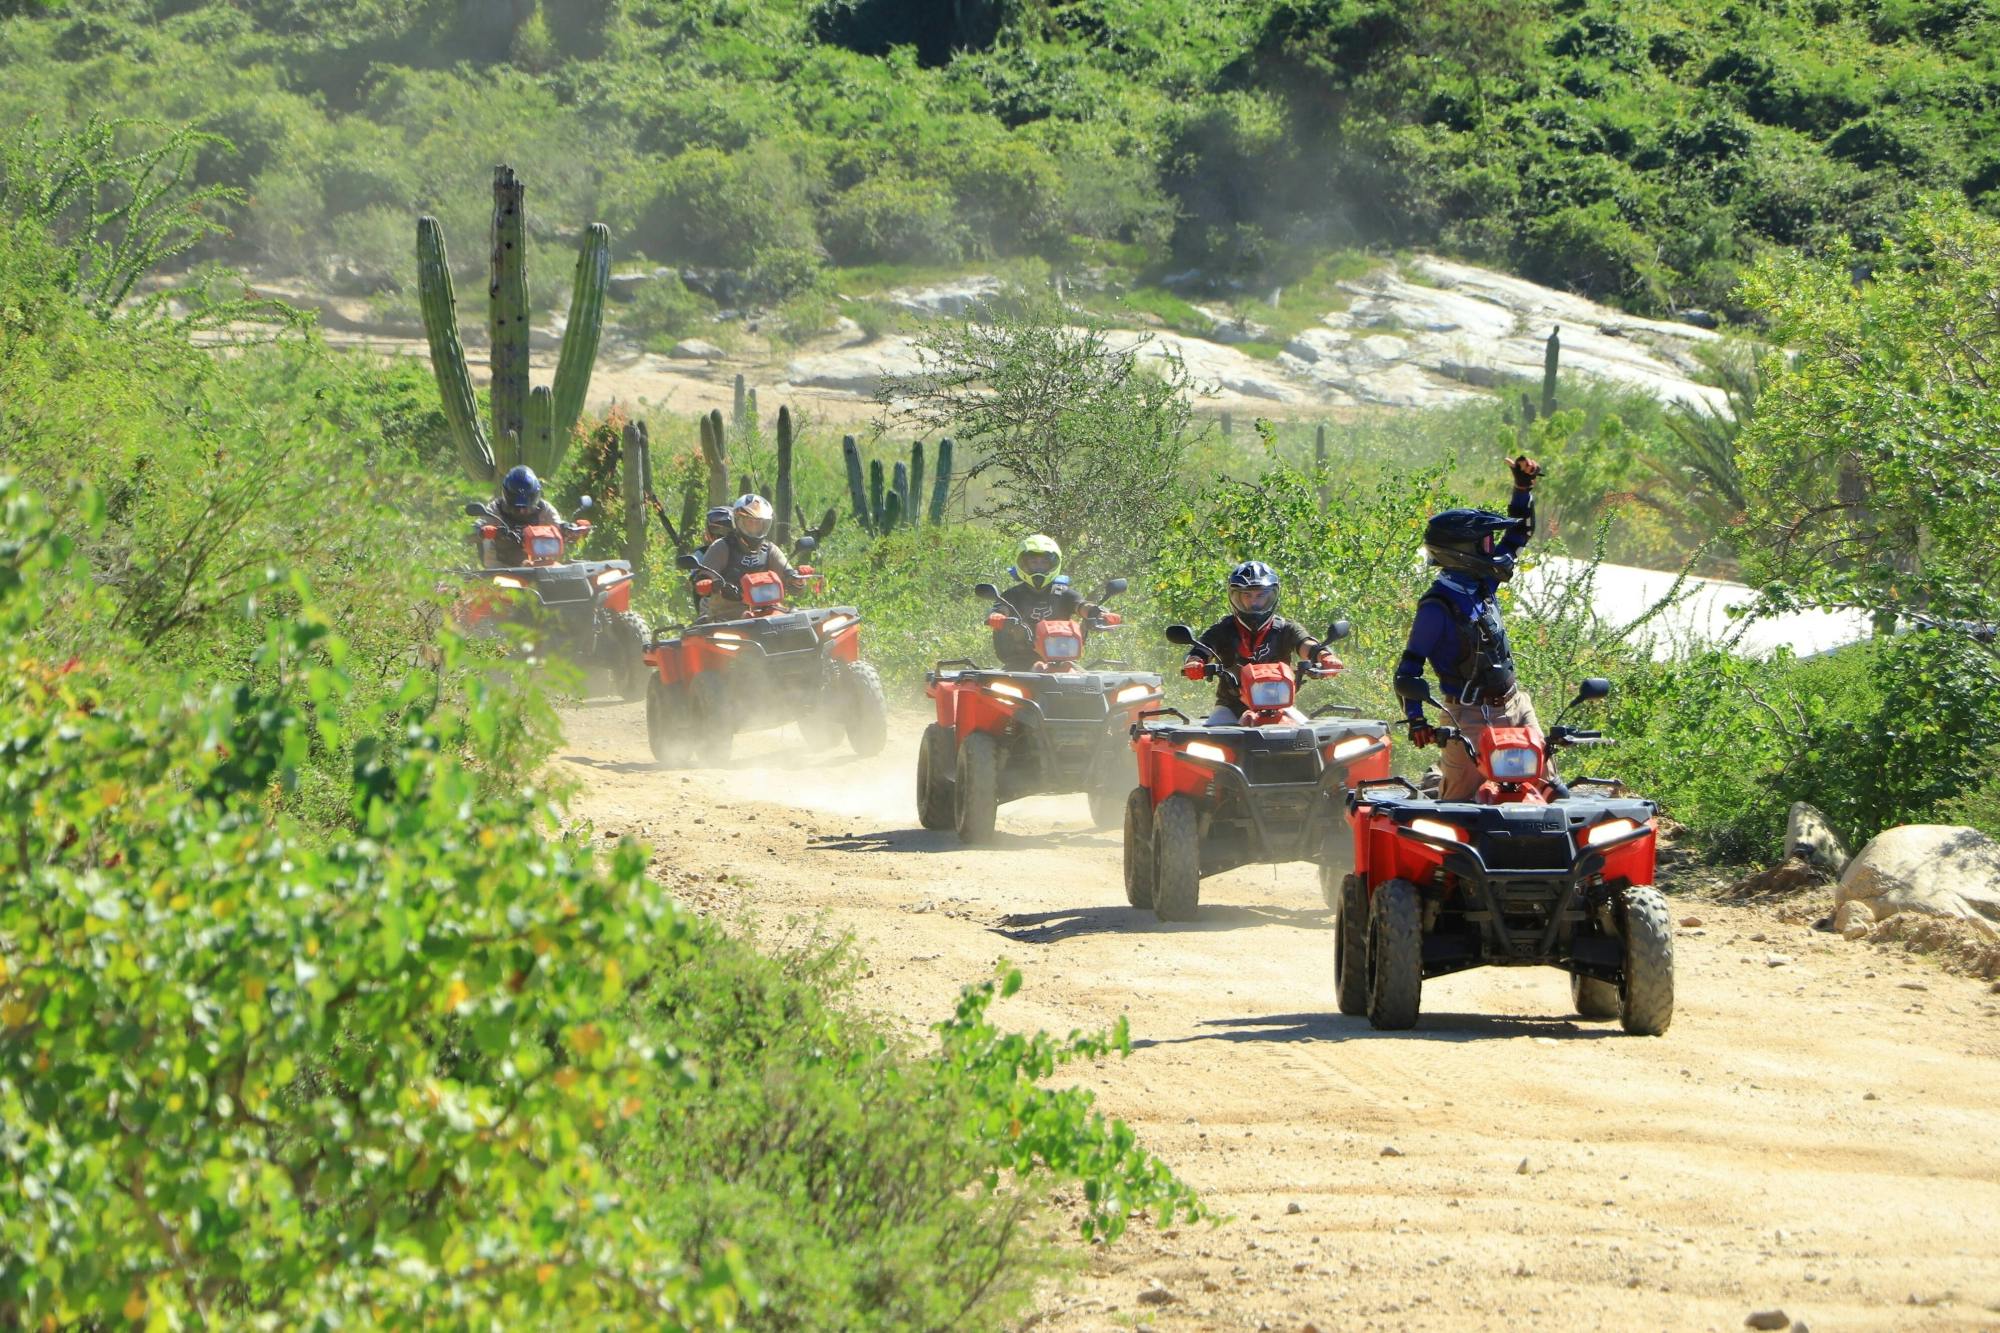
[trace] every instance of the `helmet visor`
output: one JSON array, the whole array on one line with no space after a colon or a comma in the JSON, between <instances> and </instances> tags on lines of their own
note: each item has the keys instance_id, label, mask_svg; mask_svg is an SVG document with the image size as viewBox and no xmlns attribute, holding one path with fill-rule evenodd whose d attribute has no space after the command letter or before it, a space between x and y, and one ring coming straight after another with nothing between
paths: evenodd
<instances>
[{"instance_id":1,"label":"helmet visor","mask_svg":"<svg viewBox=\"0 0 2000 1333\"><path fill-rule=\"evenodd\" d=\"M1269 616L1277 606L1278 590L1270 585L1249 587L1232 587L1229 591L1229 599L1232 610L1239 615L1254 616Z\"/></svg>"},{"instance_id":2,"label":"helmet visor","mask_svg":"<svg viewBox=\"0 0 2000 1333\"><path fill-rule=\"evenodd\" d=\"M1017 567L1022 576L1032 578L1044 578L1054 573L1059 561L1056 555L1050 552L1035 551L1021 553L1017 559Z\"/></svg>"},{"instance_id":3,"label":"helmet visor","mask_svg":"<svg viewBox=\"0 0 2000 1333\"><path fill-rule=\"evenodd\" d=\"M760 541L766 538L772 526L772 518L767 516L758 516L746 511L738 511L734 517L733 524L736 531L749 541Z\"/></svg>"}]
</instances>

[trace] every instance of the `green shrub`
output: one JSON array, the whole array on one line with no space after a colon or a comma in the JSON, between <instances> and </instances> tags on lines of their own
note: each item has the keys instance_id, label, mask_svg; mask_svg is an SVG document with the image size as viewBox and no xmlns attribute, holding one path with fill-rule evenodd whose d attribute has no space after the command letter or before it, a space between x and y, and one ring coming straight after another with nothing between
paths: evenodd
<instances>
[{"instance_id":1,"label":"green shrub","mask_svg":"<svg viewBox=\"0 0 2000 1333\"><path fill-rule=\"evenodd\" d=\"M1117 1237L1130 1211L1196 1219L1193 1197L1082 1089L1043 1086L1062 1064L1126 1049L1125 1030L1057 1039L1001 1033L985 1015L1020 975L968 988L930 1050L912 1047L839 1009L839 956L820 951L772 962L687 917L645 878L646 851L629 841L600 856L585 829L557 836L557 807L531 782L541 711L526 684L467 672L457 643L441 640L439 666L367 695L303 583L272 576L262 651L238 681L132 675L128 643L65 659L65 623L99 608L71 543L34 501L0 478L0 738L10 758L0 830L0 1111L11 1168L0 1180L0 1315L9 1325L84 1322L569 1322L601 1327L712 1327L752 1310L767 1327L996 1327L1048 1255L1019 1237L1050 1179L1084 1185L1086 1236ZM297 792L314 750L349 756L344 827L304 819ZM72 527L102 518L87 492Z\"/></svg>"},{"instance_id":2,"label":"green shrub","mask_svg":"<svg viewBox=\"0 0 2000 1333\"><path fill-rule=\"evenodd\" d=\"M937 185L886 172L872 175L830 199L822 213L820 224L826 244L836 263L852 265L885 262L924 264L953 264L965 255L969 239L967 227L958 217L951 192Z\"/></svg>"},{"instance_id":3,"label":"green shrub","mask_svg":"<svg viewBox=\"0 0 2000 1333\"><path fill-rule=\"evenodd\" d=\"M746 268L765 250L805 250L813 246L815 233L794 163L775 148L741 155L698 147L655 167L638 169L608 185L604 209L606 220L623 244L676 263Z\"/></svg>"},{"instance_id":4,"label":"green shrub","mask_svg":"<svg viewBox=\"0 0 2000 1333\"><path fill-rule=\"evenodd\" d=\"M656 274L638 287L635 297L628 305L615 308L618 325L626 331L648 341L649 346L689 336L702 326L711 309L709 303L686 287L678 273L668 270Z\"/></svg>"}]
</instances>

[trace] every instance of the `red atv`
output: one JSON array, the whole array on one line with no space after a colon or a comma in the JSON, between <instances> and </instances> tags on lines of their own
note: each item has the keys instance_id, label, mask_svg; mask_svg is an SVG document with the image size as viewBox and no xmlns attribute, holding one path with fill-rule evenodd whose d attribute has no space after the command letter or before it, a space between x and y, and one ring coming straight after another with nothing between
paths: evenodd
<instances>
[{"instance_id":1,"label":"red atv","mask_svg":"<svg viewBox=\"0 0 2000 1333\"><path fill-rule=\"evenodd\" d=\"M504 624L524 624L547 628L551 635L550 651L589 669L606 671L615 689L628 700L638 700L646 689L646 630L643 621L628 609L633 575L628 561L569 561L568 545L587 536L592 526L586 519L555 525L534 524L518 527L506 522L490 505L475 501L465 504L464 513L480 521L475 533L484 560L490 561L503 538L523 553L523 563L462 570L472 587L457 611L461 626L467 633L494 633ZM588 511L592 501L584 496L579 509Z\"/></svg>"},{"instance_id":2,"label":"red atv","mask_svg":"<svg viewBox=\"0 0 2000 1333\"><path fill-rule=\"evenodd\" d=\"M690 554L680 557L680 566L690 572L697 598L726 591L747 608L742 618L681 626L677 637L658 637L645 648L644 660L651 669L646 692L648 741L657 762L683 763L692 752L711 764L727 760L735 732L771 728L797 719L809 743L829 746L844 734L858 755L876 755L887 741L887 708L876 669L860 659L860 614L854 606L791 608L781 575L771 571L753 571L734 584ZM794 554L808 555L817 545L810 536L799 539ZM810 565L799 569L817 589L822 586Z\"/></svg>"},{"instance_id":3,"label":"red atv","mask_svg":"<svg viewBox=\"0 0 2000 1333\"><path fill-rule=\"evenodd\" d=\"M1388 723L1358 719L1349 705L1327 705L1306 716L1294 707L1298 680L1290 663L1249 664L1233 675L1249 707L1235 726L1199 726L1175 708L1144 711L1130 731L1139 771L1138 785L1127 796L1124 827L1124 877L1127 900L1136 908L1151 908L1161 920L1191 920L1197 914L1201 879L1245 864L1324 860L1345 855L1341 829L1344 792L1356 782L1388 775L1390 760ZM1165 633L1171 642L1205 653L1190 627L1171 624ZM1347 621L1336 621L1327 631L1327 643L1352 633ZM1306 666L1307 678L1330 677L1341 669ZM1210 677L1229 670L1209 661ZM1171 715L1180 725L1154 723Z\"/></svg>"},{"instance_id":4,"label":"red atv","mask_svg":"<svg viewBox=\"0 0 2000 1333\"><path fill-rule=\"evenodd\" d=\"M1574 1005L1587 1018L1619 1017L1627 1033L1655 1036L1667 1030L1673 1011L1673 942L1667 904L1653 885L1657 829L1655 802L1626 797L1614 778L1559 779L1550 762L1551 749L1603 743L1600 733L1559 724L1546 735L1532 727L1489 727L1474 753L1485 781L1471 801L1441 802L1398 777L1360 783L1350 797L1356 871L1343 882L1337 928L1335 977L1339 1010L1348 1015L1366 1014L1376 1028L1408 1029L1418 1018L1422 980L1484 965L1552 965L1570 973ZM1609 695L1610 681L1591 677L1566 710ZM1412 680L1397 682L1403 697L1435 704L1426 683ZM1455 728L1440 727L1440 743L1471 746Z\"/></svg>"},{"instance_id":5,"label":"red atv","mask_svg":"<svg viewBox=\"0 0 2000 1333\"><path fill-rule=\"evenodd\" d=\"M987 669L967 660L941 661L926 676L926 694L935 701L936 721L925 729L917 759L917 801L920 824L927 829L955 828L963 842L980 843L992 838L999 804L1039 793L1087 792L1093 820L1103 827L1112 823L1134 770L1125 737L1139 710L1160 698L1161 676L1124 669L1124 662L1081 662L1088 634L1120 626L1117 614L1099 611L1088 621L1044 620L1033 623L1036 665L1025 671ZM1125 579L1111 579L1091 601L1093 606L1126 589ZM994 584L981 582L971 592L992 602L1003 601ZM1003 611L988 617L992 629L1026 622Z\"/></svg>"}]
</instances>

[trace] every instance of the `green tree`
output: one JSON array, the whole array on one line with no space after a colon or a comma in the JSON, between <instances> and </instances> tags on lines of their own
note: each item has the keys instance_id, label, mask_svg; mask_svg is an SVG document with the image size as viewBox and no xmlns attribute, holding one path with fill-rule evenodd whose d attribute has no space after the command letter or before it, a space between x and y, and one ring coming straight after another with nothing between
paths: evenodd
<instances>
[{"instance_id":1,"label":"green tree","mask_svg":"<svg viewBox=\"0 0 2000 1333\"><path fill-rule=\"evenodd\" d=\"M1776 603L1867 609L1885 621L1906 618L1974 633L2000 619L2000 263L2000 226L1953 198L1933 198L1916 209L1873 273L1857 282L1858 253L1845 241L1824 256L1784 255L1765 261L1745 284L1746 299L1770 317L1775 341L1796 350L1789 363L1773 362L1770 380L1738 444L1749 509L1749 567Z\"/></svg>"},{"instance_id":2,"label":"green tree","mask_svg":"<svg viewBox=\"0 0 2000 1333\"><path fill-rule=\"evenodd\" d=\"M1176 356L1151 356L1149 341L1116 336L1049 297L1026 301L1018 312L936 327L917 340L918 371L885 379L878 394L887 423L911 423L927 431L953 434L971 461L964 475L1004 483L987 489L980 512L1013 530L1048 532L1079 557L1107 571L1154 550L1168 517L1178 509L1183 462L1197 431L1188 396L1200 390Z\"/></svg>"}]
</instances>

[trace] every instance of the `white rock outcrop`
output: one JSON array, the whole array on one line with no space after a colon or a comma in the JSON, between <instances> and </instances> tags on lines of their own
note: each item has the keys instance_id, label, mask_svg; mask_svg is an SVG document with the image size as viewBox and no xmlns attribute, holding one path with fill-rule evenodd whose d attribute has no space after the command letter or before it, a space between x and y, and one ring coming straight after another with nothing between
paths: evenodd
<instances>
[{"instance_id":1,"label":"white rock outcrop","mask_svg":"<svg viewBox=\"0 0 2000 1333\"><path fill-rule=\"evenodd\" d=\"M1907 911L1962 919L1987 935L2000 939L2000 843L1970 827L1939 825L1905 825L1879 833L1850 863L1835 890L1835 928L1843 932Z\"/></svg>"}]
</instances>

